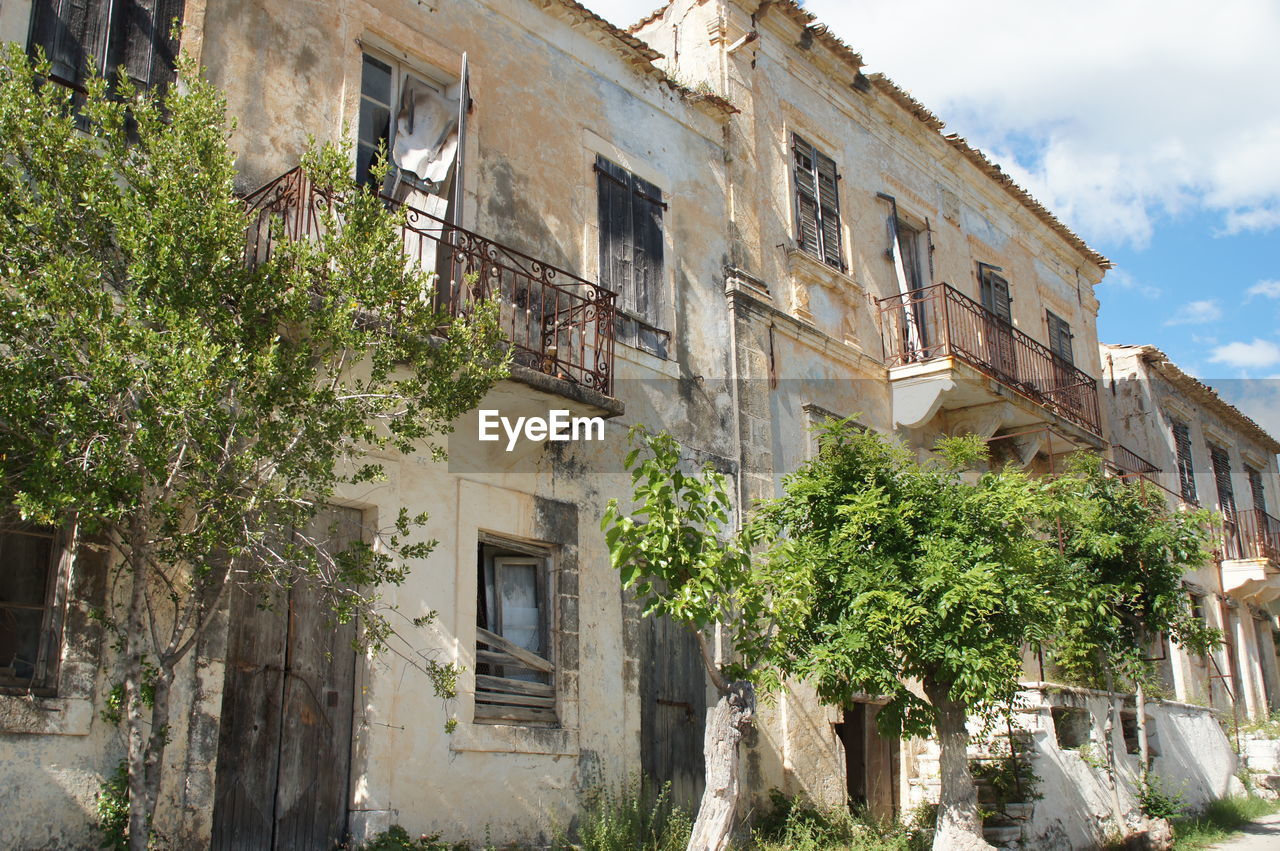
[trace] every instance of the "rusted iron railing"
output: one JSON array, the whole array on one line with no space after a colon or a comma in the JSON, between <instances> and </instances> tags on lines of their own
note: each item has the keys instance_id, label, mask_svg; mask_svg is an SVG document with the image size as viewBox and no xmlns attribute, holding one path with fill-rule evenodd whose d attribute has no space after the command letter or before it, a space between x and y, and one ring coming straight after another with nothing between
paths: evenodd
<instances>
[{"instance_id":1,"label":"rusted iron railing","mask_svg":"<svg viewBox=\"0 0 1280 851\"><path fill-rule=\"evenodd\" d=\"M452 316L466 316L477 302L498 296L502 328L514 349L514 363L611 395L613 388L615 294L574 274L384 195L386 203L405 209L405 219L401 229L406 256L423 270L436 275L436 300ZM255 215L248 234L247 261L255 264L269 258L276 240L318 238L326 211L334 200L315 187L300 168L295 168L250 194L245 201Z\"/></svg>"},{"instance_id":2,"label":"rusted iron railing","mask_svg":"<svg viewBox=\"0 0 1280 851\"><path fill-rule=\"evenodd\" d=\"M1229 559L1267 559L1280 564L1280 520L1260 509L1236 510L1233 516L1223 521L1224 558Z\"/></svg>"},{"instance_id":3,"label":"rusted iron railing","mask_svg":"<svg viewBox=\"0 0 1280 851\"><path fill-rule=\"evenodd\" d=\"M880 300L887 365L891 367L955 356L1061 417L1097 435L1102 434L1096 380L948 284L942 283Z\"/></svg>"}]
</instances>

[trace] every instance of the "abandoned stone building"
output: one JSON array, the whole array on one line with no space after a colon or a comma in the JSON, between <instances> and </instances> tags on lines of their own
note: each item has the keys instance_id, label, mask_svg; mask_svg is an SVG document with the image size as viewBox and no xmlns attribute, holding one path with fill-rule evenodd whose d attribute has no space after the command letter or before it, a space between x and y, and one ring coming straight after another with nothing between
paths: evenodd
<instances>
[{"instance_id":1,"label":"abandoned stone building","mask_svg":"<svg viewBox=\"0 0 1280 851\"><path fill-rule=\"evenodd\" d=\"M1127 448L1114 459L1127 475L1160 489L1174 506L1202 506L1219 512L1223 518L1214 561L1187 574L1186 581L1196 611L1225 634L1225 643L1205 659L1187 653L1175 644L1156 648L1168 691L1179 700L1213 705L1242 721L1265 719L1280 703L1275 636L1276 618L1272 605L1280 595L1280 522L1268 510L1268 498L1273 510L1279 497L1276 458L1280 443L1209 387L1180 369L1154 346L1102 345L1102 397L1114 441Z\"/></svg>"},{"instance_id":2,"label":"abandoned stone building","mask_svg":"<svg viewBox=\"0 0 1280 851\"><path fill-rule=\"evenodd\" d=\"M607 498L627 493L625 430L635 422L670 430L693 456L731 474L741 506L770 495L813 451L810 425L835 416L900 436L923 454L940 434L967 432L989 439L996 456L1048 474L1074 449L1103 451L1125 472L1135 452L1167 470L1162 440L1107 399L1122 365L1096 338L1097 286L1110 264L888 77L863 75L861 58L792 0L676 0L624 32L572 0L333 0L163 0L139 17L114 15L119 0L6 0L0 4L0 39L43 47L66 86L125 57L147 57L126 69L141 83L174 79L169 19L182 19L182 46L226 94L242 191L262 222L275 215L305 235L310 188L296 167L310 139L349 141L362 180L383 143L393 165L384 192L410 209L404 246L448 285L472 271L499 293L516 364L481 407L514 417L559 411L606 419L603 441L477 443L478 415L459 423L448 462L388 456L389 481L343 492L329 511L357 536L405 508L431 514L427 533L441 543L388 598L410 617L436 610L433 626L408 638L403 653L461 665L457 699L445 702L404 658L349 654L300 598L284 620L237 596L186 663L184 694L196 708L173 726L159 823L166 835L196 847L317 847L349 835L359 840L396 823L453 840L535 841L570 823L583 791L644 771L691 805L700 795L702 728L709 696L694 640L665 622L641 618L613 572L598 521ZM0 841L22 847L93 847L94 797L124 747L119 730L97 714L113 677L110 649L86 614L105 596L105 565L81 558L70 572L45 548L23 565L47 591L39 630L0 632L0 762L7 778ZM862 802L887 815L927 799L936 787L936 755L927 742L886 740L875 731L876 697L845 707L824 706L799 682L766 711L746 756L751 795L777 788L827 804ZM1064 709L1083 710L1098 737L1113 697L1052 688L1029 660L1024 734L1042 756L1059 811L1025 814L1016 832L1086 847L1110 801L1073 747ZM1254 715L1277 687L1266 571L1244 546L1224 567L1229 589L1194 577L1204 594L1236 592L1234 631L1254 642L1252 667L1238 678ZM1225 792L1235 764L1210 710L1174 703L1150 709L1164 742L1196 741L1160 754L1176 770L1195 765L1199 800ZM1178 382L1144 403L1210 434L1262 477L1275 500L1275 440ZM1191 659L1172 670L1179 700L1195 698L1196 666ZM42 664L20 668L1 654L16 639ZM260 226L254 248L271 250Z\"/></svg>"}]
</instances>

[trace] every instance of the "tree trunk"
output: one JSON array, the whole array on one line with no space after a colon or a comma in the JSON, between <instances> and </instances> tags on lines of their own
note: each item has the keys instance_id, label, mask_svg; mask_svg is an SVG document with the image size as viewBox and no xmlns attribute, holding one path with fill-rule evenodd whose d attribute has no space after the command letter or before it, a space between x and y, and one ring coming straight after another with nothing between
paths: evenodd
<instances>
[{"instance_id":1,"label":"tree trunk","mask_svg":"<svg viewBox=\"0 0 1280 851\"><path fill-rule=\"evenodd\" d=\"M934 851L977 851L994 847L985 841L977 803L977 790L969 765L967 750L969 739L967 727L968 712L964 703L950 699L949 690L945 685L925 684L925 690L937 712L937 730L940 748L941 787L936 829L933 845Z\"/></svg>"},{"instance_id":2,"label":"tree trunk","mask_svg":"<svg viewBox=\"0 0 1280 851\"><path fill-rule=\"evenodd\" d=\"M728 685L707 720L704 741L706 785L695 824L686 851L724 851L728 848L741 786L739 771L739 742L752 726L755 707L755 690L751 682L739 681Z\"/></svg>"}]
</instances>

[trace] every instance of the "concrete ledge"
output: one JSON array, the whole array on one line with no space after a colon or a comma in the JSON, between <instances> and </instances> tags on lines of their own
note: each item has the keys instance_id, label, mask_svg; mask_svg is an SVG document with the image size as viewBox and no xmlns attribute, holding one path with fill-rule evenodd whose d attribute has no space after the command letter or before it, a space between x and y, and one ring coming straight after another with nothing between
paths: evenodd
<instances>
[{"instance_id":1,"label":"concrete ledge","mask_svg":"<svg viewBox=\"0 0 1280 851\"><path fill-rule=\"evenodd\" d=\"M563 379L516 364L511 364L509 380L524 384L536 390L575 401L594 409L606 418L621 416L626 410L623 402L580 384Z\"/></svg>"}]
</instances>

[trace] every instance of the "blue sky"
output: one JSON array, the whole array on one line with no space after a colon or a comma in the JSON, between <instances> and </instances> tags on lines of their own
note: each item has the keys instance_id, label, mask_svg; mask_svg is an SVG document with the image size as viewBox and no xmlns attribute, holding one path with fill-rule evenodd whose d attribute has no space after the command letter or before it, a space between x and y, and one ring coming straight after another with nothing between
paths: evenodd
<instances>
[{"instance_id":1,"label":"blue sky","mask_svg":"<svg viewBox=\"0 0 1280 851\"><path fill-rule=\"evenodd\" d=\"M1106 342L1156 344L1186 370L1217 387L1280 436L1280 48L1280 2L1269 0L1076 0L1070 4L1021 0L913 0L808 0L806 7L864 56L868 72L881 71L914 94L958 132L1002 164L1007 172L1117 265L1100 287L1099 336ZM596 12L623 27L651 11L657 0L586 0Z\"/></svg>"}]
</instances>

